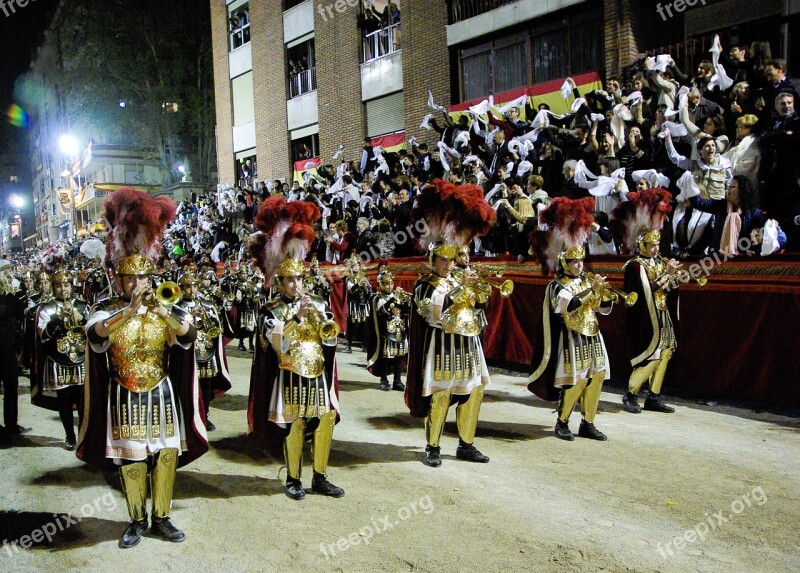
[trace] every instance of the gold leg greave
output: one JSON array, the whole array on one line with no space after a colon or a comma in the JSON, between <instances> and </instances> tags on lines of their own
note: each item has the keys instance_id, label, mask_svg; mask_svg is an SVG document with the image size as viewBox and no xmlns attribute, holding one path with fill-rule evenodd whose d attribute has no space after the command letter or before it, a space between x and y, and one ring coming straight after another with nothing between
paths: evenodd
<instances>
[{"instance_id":1,"label":"gold leg greave","mask_svg":"<svg viewBox=\"0 0 800 573\"><path fill-rule=\"evenodd\" d=\"M629 378L629 393L637 394L645 382L650 378L659 362L659 361L654 360L646 362L648 363L644 366L640 366L634 369Z\"/></svg>"},{"instance_id":2,"label":"gold leg greave","mask_svg":"<svg viewBox=\"0 0 800 573\"><path fill-rule=\"evenodd\" d=\"M313 467L313 471L321 474L325 474L327 469L332 442L332 438L335 422L336 412L332 410L319 418L319 424L313 433L312 449Z\"/></svg>"},{"instance_id":3,"label":"gold leg greave","mask_svg":"<svg viewBox=\"0 0 800 573\"><path fill-rule=\"evenodd\" d=\"M177 467L178 450L174 448L167 448L161 450L157 453L151 478L152 482L153 516L161 518L169 515L171 508L172 499Z\"/></svg>"},{"instance_id":4,"label":"gold leg greave","mask_svg":"<svg viewBox=\"0 0 800 573\"><path fill-rule=\"evenodd\" d=\"M136 521L141 521L146 519L147 482L147 475L148 471L146 462L136 462L119 467L123 490L128 508L130 519Z\"/></svg>"},{"instance_id":5,"label":"gold leg greave","mask_svg":"<svg viewBox=\"0 0 800 573\"><path fill-rule=\"evenodd\" d=\"M570 416L575 406L579 400L587 384L587 380L584 379L578 382L573 386L562 390L562 395L559 413L559 420L563 422L568 422Z\"/></svg>"},{"instance_id":6,"label":"gold leg greave","mask_svg":"<svg viewBox=\"0 0 800 573\"><path fill-rule=\"evenodd\" d=\"M653 394L660 394L668 364L672 356L672 351L669 349L663 349L660 360L658 359L652 379L650 389Z\"/></svg>"},{"instance_id":7,"label":"gold leg greave","mask_svg":"<svg viewBox=\"0 0 800 573\"><path fill-rule=\"evenodd\" d=\"M476 432L480 409L484 392L484 388L481 384L472 391L467 402L460 404L456 407L456 417L458 433L461 440L468 444L473 444Z\"/></svg>"},{"instance_id":8,"label":"gold leg greave","mask_svg":"<svg viewBox=\"0 0 800 573\"><path fill-rule=\"evenodd\" d=\"M425 427L427 444L434 447L438 447L445 423L451 399L451 393L446 391L443 391L432 394L431 401L428 415L425 420Z\"/></svg>"},{"instance_id":9,"label":"gold leg greave","mask_svg":"<svg viewBox=\"0 0 800 573\"><path fill-rule=\"evenodd\" d=\"M591 380L584 390L581 400L582 415L586 422L593 423L596 415L606 373L605 370L594 374Z\"/></svg>"},{"instance_id":10,"label":"gold leg greave","mask_svg":"<svg viewBox=\"0 0 800 573\"><path fill-rule=\"evenodd\" d=\"M284 438L284 455L287 468L287 473L289 478L300 479L302 470L305 422L302 418L298 418L291 423L289 434Z\"/></svg>"}]
</instances>

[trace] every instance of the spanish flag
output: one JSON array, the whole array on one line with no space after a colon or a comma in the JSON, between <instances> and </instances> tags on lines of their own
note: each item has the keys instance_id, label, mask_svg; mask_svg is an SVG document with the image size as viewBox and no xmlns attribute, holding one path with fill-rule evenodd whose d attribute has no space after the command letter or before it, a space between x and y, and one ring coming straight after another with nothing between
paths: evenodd
<instances>
[{"instance_id":1,"label":"spanish flag","mask_svg":"<svg viewBox=\"0 0 800 573\"><path fill-rule=\"evenodd\" d=\"M394 133L372 138L370 142L373 147L380 146L384 152L397 152L405 146L405 131L399 131Z\"/></svg>"},{"instance_id":2,"label":"spanish flag","mask_svg":"<svg viewBox=\"0 0 800 573\"><path fill-rule=\"evenodd\" d=\"M303 174L308 172L311 176L317 176L317 170L320 165L320 157L315 157L294 162L294 166L293 181L298 182L301 186L305 186L306 182Z\"/></svg>"},{"instance_id":3,"label":"spanish flag","mask_svg":"<svg viewBox=\"0 0 800 573\"><path fill-rule=\"evenodd\" d=\"M519 107L521 121L534 118L526 118L524 104L526 100L534 110L542 103L546 103L554 114L564 114L569 113L572 99L566 100L562 97L560 90L566 78L562 78L530 86L502 92L493 96L494 108L499 108L511 102L523 102ZM599 72L594 71L572 76L580 95L603 88ZM459 117L467 112L470 107L478 106L486 98L481 98L453 105L448 108L448 113L456 123Z\"/></svg>"}]
</instances>

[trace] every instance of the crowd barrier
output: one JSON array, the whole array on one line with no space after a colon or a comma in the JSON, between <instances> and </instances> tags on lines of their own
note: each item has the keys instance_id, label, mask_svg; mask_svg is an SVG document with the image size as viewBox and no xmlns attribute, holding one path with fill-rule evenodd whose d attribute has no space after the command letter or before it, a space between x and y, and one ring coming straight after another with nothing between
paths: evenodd
<instances>
[{"instance_id":1,"label":"crowd barrier","mask_svg":"<svg viewBox=\"0 0 800 573\"><path fill-rule=\"evenodd\" d=\"M693 283L680 286L680 346L668 369L665 391L680 390L681 395L693 398L749 401L800 407L800 272L800 255L777 255L766 259L742 257L712 265L706 287L700 288ZM473 258L472 263L503 272L503 278L515 282L515 290L509 298L503 300L494 288L487 314L489 325L483 335L483 344L488 361L520 370L520 376L527 376L535 342L542 336L542 305L546 286L551 278L542 275L539 264L517 262L508 258ZM611 377L626 381L631 370L627 352L625 307L617 304L611 314L599 318L611 361ZM419 275L428 271L427 260L421 257L371 261L363 267L374 286L379 266L387 263L395 275L397 285L410 291ZM343 333L346 327L343 284L344 266L323 266L321 270L333 279L332 306ZM622 287L624 257L591 257L586 270L606 275L613 286Z\"/></svg>"}]
</instances>

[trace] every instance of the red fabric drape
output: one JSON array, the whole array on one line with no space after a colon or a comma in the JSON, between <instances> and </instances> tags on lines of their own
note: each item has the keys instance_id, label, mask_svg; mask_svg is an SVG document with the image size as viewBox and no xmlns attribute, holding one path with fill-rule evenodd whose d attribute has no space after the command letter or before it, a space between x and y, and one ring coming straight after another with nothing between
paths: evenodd
<instances>
[{"instance_id":1,"label":"red fabric drape","mask_svg":"<svg viewBox=\"0 0 800 573\"><path fill-rule=\"evenodd\" d=\"M767 260L742 259L722 262L714 267L707 286L701 289L693 284L681 286L680 311L682 334L680 348L670 364L665 384L666 392L676 388L693 397L771 402L800 408L800 386L796 382L800 368L800 338L795 330L800 323L800 259L788 255ZM511 279L515 284L514 294L504 300L494 291L487 314L489 325L482 337L487 359L515 364L528 370L537 336L541 336L541 318L544 290L550 278L541 276L538 265L499 259L472 260L476 263L503 270L503 279ZM627 353L624 306L618 304L610 315L599 319L611 360L612 377L626 380L631 370ZM389 264L395 275L398 286L410 291L419 274L427 272L427 261L421 257L369 262L364 268L373 284L380 264ZM590 269L607 276L612 285L621 287L624 257L603 257L588 261ZM338 281L333 284L332 309L343 332L346 326L343 285ZM329 267L322 270L342 277L343 267Z\"/></svg>"}]
</instances>

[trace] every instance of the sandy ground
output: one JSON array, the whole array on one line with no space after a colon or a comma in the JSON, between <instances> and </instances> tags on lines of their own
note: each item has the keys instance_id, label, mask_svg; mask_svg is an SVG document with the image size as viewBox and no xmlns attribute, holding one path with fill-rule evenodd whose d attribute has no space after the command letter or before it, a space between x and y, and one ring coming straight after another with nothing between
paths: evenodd
<instances>
[{"instance_id":1,"label":"sandy ground","mask_svg":"<svg viewBox=\"0 0 800 573\"><path fill-rule=\"evenodd\" d=\"M421 421L408 417L401 392L381 392L364 368L365 354L339 355L343 421L336 427L329 478L347 491L341 500L310 495L301 503L284 496L282 464L252 445L245 436L250 356L232 350L233 391L213 404L211 417L219 429L210 434L211 451L178 474L172 518L189 536L183 544L171 544L148 536L133 550L119 550L117 545L128 516L116 476L95 472L64 449L61 425L55 414L30 406L26 392L20 399L22 423L33 428L14 448L0 449L0 537L0 571L106 571L110 569L172 571L344 571L729 572L800 571L800 423L798 419L676 400L677 413L632 415L621 411L619 391L604 392L596 425L610 436L605 444L581 439L568 443L552 437L553 409L527 392L522 379L496 370L483 406L476 445L491 458L491 464L472 464L455 459L456 436L453 410L442 441L444 462L439 469L421 464L424 435ZM12 544L27 535L39 542L26 550ZM576 431L580 415L575 413L571 425ZM310 486L310 466L303 480Z\"/></svg>"}]
</instances>

